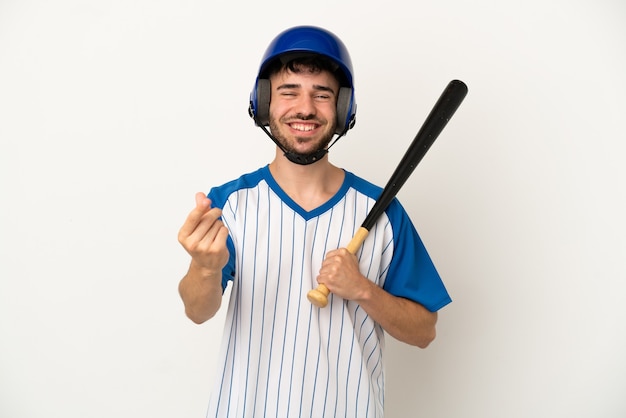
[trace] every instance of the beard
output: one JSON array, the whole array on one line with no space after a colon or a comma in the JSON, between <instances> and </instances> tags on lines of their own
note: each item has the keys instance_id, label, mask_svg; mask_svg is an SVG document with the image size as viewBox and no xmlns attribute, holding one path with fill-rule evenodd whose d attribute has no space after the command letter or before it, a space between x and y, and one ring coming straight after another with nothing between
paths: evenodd
<instances>
[{"instance_id":1,"label":"beard","mask_svg":"<svg viewBox=\"0 0 626 418\"><path fill-rule=\"evenodd\" d=\"M306 155L310 155L327 148L333 138L335 129L336 121L329 125L323 125L329 127L320 139L316 140L316 146L312 149L304 153L298 151L294 144L303 144L313 141L309 138L294 136L291 142L281 130L281 124L275 118L270 115L269 127L272 134L280 144L284 151L295 154ZM298 119L303 120L315 120L311 117L300 117L298 114Z\"/></svg>"}]
</instances>

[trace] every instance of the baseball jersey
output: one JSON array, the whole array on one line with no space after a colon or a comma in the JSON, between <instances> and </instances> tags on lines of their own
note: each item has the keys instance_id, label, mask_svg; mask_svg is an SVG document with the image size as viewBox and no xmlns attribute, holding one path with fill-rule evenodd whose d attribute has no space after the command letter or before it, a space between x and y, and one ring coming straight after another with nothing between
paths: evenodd
<instances>
[{"instance_id":1,"label":"baseball jersey","mask_svg":"<svg viewBox=\"0 0 626 418\"><path fill-rule=\"evenodd\" d=\"M342 187L328 202L310 212L301 208L281 189L266 166L212 190L208 195L214 206L222 208L222 220L230 231L227 243L231 256L223 271L223 289L232 284L221 349L217 377L209 403L207 417L382 417L384 404L383 329L356 303L330 294L326 308L317 308L306 299L307 292L317 286L316 278L326 253L340 247L345 247L360 226L382 189L346 171ZM392 294L416 301L431 311L437 311L451 300L418 234L398 200L394 200L372 228L357 255L361 273Z\"/></svg>"}]
</instances>

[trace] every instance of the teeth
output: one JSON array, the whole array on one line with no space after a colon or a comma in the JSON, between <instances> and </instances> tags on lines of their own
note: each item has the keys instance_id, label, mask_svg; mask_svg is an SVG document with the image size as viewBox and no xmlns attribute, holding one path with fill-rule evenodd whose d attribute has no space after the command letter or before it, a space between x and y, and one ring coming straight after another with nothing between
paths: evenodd
<instances>
[{"instance_id":1,"label":"teeth","mask_svg":"<svg viewBox=\"0 0 626 418\"><path fill-rule=\"evenodd\" d=\"M313 125L309 124L302 124L294 123L290 125L293 129L301 131L311 131L315 128Z\"/></svg>"}]
</instances>

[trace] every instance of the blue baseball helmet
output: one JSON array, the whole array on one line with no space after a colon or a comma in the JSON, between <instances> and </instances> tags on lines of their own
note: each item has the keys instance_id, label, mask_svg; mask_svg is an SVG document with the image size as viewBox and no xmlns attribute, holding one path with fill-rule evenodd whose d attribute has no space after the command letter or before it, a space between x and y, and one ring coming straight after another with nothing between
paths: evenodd
<instances>
[{"instance_id":1,"label":"blue baseball helmet","mask_svg":"<svg viewBox=\"0 0 626 418\"><path fill-rule=\"evenodd\" d=\"M312 54L325 56L337 65L339 74L340 89L337 102L337 134L343 135L355 124L356 104L354 98L353 72L351 59L345 45L338 37L328 30L313 26L296 26L288 29L277 35L267 48L261 62L253 90L250 95L250 103L249 112L256 124L265 126L269 124L269 104L271 93L269 81L266 72L269 66L277 59L288 60L292 57L302 56Z\"/></svg>"}]
</instances>

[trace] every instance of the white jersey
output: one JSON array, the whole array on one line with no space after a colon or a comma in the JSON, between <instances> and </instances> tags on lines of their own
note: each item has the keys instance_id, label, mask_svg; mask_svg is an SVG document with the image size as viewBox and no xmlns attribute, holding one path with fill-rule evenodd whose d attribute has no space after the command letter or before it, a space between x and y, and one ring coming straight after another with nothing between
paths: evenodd
<instances>
[{"instance_id":1,"label":"white jersey","mask_svg":"<svg viewBox=\"0 0 626 418\"><path fill-rule=\"evenodd\" d=\"M209 195L215 206L223 208L222 218L230 233L228 244L232 255L223 275L224 288L231 280L233 285L226 319L218 377L211 396L207 417L382 417L384 400L383 331L356 303L330 295L328 307L319 309L306 299L307 292L317 286L316 278L326 252L346 245L359 227L380 193L380 189L347 172L341 190L328 202L313 211L304 211L279 188L266 167L211 191ZM401 205L396 200L373 227L358 254L361 273L391 293L415 300L434 312L451 300ZM422 266L407 274L406 265L412 268L419 262ZM392 262L398 257L409 258L401 264Z\"/></svg>"}]
</instances>

